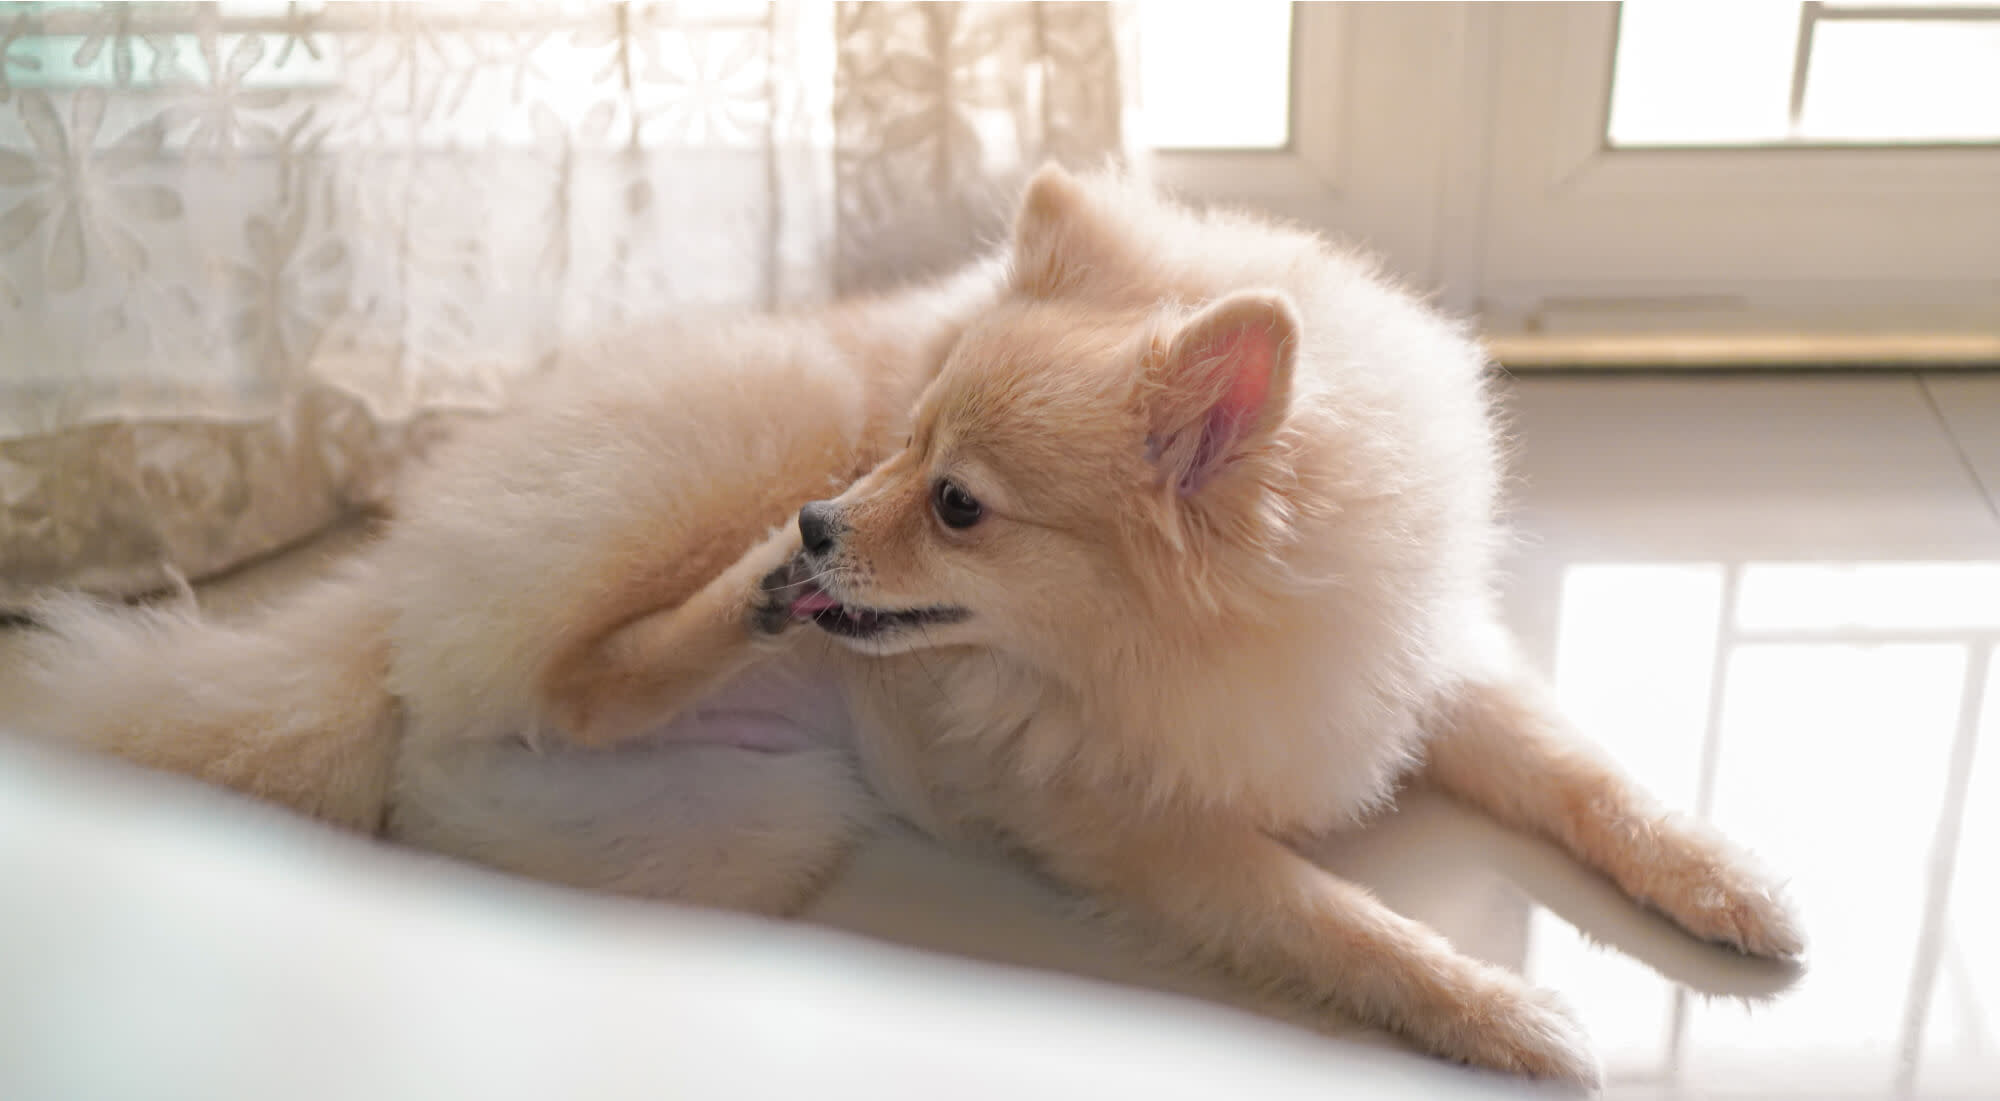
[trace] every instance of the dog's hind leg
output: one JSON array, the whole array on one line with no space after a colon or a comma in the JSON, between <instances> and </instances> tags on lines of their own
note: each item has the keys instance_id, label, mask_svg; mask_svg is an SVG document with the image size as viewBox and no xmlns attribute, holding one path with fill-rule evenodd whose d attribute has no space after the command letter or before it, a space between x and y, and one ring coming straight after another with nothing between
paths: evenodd
<instances>
[{"instance_id":1,"label":"dog's hind leg","mask_svg":"<svg viewBox=\"0 0 2000 1101\"><path fill-rule=\"evenodd\" d=\"M1358 1019L1399 1033L1428 1052L1468 1064L1594 1087L1602 1077L1587 1038L1561 1003L1502 969L1460 954L1439 934L1394 912L1361 887L1319 867L1252 823L1179 814L1123 823L1092 812L1067 818L1057 809L1037 824L1059 840L1039 847L1046 871L1094 896L1105 912L1163 949L1209 963L1307 1011L1307 1022L1342 1030Z\"/></svg>"},{"instance_id":2,"label":"dog's hind leg","mask_svg":"<svg viewBox=\"0 0 2000 1101\"><path fill-rule=\"evenodd\" d=\"M1507 826L1554 842L1580 861L1608 877L1627 895L1663 913L1694 935L1761 957L1788 958L1801 955L1805 944L1796 919L1773 880L1745 854L1702 823L1663 808L1575 732L1554 706L1551 692L1537 676L1516 667L1503 676L1469 681L1432 724L1422 779Z\"/></svg>"}]
</instances>

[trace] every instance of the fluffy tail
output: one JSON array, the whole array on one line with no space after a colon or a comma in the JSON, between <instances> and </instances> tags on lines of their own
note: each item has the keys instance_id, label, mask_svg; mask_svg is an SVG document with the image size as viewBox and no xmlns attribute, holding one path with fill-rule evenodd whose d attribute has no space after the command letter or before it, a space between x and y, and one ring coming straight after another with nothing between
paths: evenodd
<instances>
[{"instance_id":1,"label":"fluffy tail","mask_svg":"<svg viewBox=\"0 0 2000 1101\"><path fill-rule=\"evenodd\" d=\"M0 722L19 733L93 748L149 767L206 780L350 829L374 833L383 819L398 722L397 707L385 688L388 616L360 569L309 588L239 623L205 621L192 606L133 610L70 596L46 601L34 614L46 630L27 630L0 677Z\"/></svg>"}]
</instances>

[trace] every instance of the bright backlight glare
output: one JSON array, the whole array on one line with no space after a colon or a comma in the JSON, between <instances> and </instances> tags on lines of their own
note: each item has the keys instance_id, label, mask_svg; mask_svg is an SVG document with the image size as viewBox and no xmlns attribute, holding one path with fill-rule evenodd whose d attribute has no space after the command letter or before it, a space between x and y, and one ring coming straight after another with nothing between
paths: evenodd
<instances>
[{"instance_id":1,"label":"bright backlight glare","mask_svg":"<svg viewBox=\"0 0 2000 1101\"><path fill-rule=\"evenodd\" d=\"M1733 654L1724 704L1713 819L1724 833L1785 872L1799 912L1810 916L1811 963L1799 985L1772 1003L1753 1007L1723 999L1692 1004L1686 1036L1691 1063L1719 1070L1775 1057L1847 1064L1849 1074L1874 1076L1885 1089L1893 1076L1931 868L1926 860L1947 784L1967 665L1967 647L1949 643L1743 645Z\"/></svg>"},{"instance_id":2,"label":"bright backlight glare","mask_svg":"<svg viewBox=\"0 0 2000 1101\"><path fill-rule=\"evenodd\" d=\"M1756 564L1745 566L1738 606L1738 625L1745 630L1961 630L2000 629L2000 562L1893 562L1889 563L1810 563Z\"/></svg>"},{"instance_id":3,"label":"bright backlight glare","mask_svg":"<svg viewBox=\"0 0 2000 1101\"><path fill-rule=\"evenodd\" d=\"M1950 1059L1969 1059L2000 1048L2000 948L1991 932L2000 928L2000 755L1993 748L2000 743L2000 652L1993 653L1986 672L1983 714L1958 836L1957 875L1952 883L1924 1041L1923 1071L1929 1071ZM1931 1089L1930 1074L1920 1073L1919 1088ZM1940 1080L1935 1087L1942 1094L1946 1087Z\"/></svg>"},{"instance_id":4,"label":"bright backlight glare","mask_svg":"<svg viewBox=\"0 0 2000 1101\"><path fill-rule=\"evenodd\" d=\"M1649 790L1677 806L1691 806L1696 792L1702 732L1706 724L1722 594L1723 568L1716 563L1688 564L1592 564L1572 566L1566 571L1562 588L1555 680L1563 711L1626 768L1644 778Z\"/></svg>"},{"instance_id":5,"label":"bright backlight glare","mask_svg":"<svg viewBox=\"0 0 2000 1101\"><path fill-rule=\"evenodd\" d=\"M1149 145L1164 149L1277 149L1289 145L1292 4L1264 0L1244 0L1238 3L1150 3L1138 5L1140 65L1140 108Z\"/></svg>"},{"instance_id":6,"label":"bright backlight glare","mask_svg":"<svg viewBox=\"0 0 2000 1101\"><path fill-rule=\"evenodd\" d=\"M1896 23L1885 21L1841 21L1822 25L1817 31L1811 72L1800 118L1800 136L1815 140L1901 142L1985 140L2000 138L2000 22L1938 21Z\"/></svg>"}]
</instances>

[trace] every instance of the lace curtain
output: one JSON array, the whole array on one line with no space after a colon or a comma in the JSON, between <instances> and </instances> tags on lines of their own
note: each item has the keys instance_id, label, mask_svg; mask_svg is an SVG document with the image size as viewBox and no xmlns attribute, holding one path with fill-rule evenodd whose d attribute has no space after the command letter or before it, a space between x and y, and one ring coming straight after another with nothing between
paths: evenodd
<instances>
[{"instance_id":1,"label":"lace curtain","mask_svg":"<svg viewBox=\"0 0 2000 1101\"><path fill-rule=\"evenodd\" d=\"M562 349L587 330L686 306L798 306L947 267L999 232L1016 182L1047 156L1077 164L1127 155L1133 85L1128 10L1105 3L704 3L0 3L0 609L55 583L126 594L217 571L305 537L383 493L396 466L463 413L494 408L526 372L573 370Z\"/></svg>"}]
</instances>

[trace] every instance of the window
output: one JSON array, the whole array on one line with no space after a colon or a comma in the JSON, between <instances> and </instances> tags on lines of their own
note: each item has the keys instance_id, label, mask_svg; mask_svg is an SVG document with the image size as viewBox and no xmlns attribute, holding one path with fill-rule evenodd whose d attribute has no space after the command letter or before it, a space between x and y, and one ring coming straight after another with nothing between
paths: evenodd
<instances>
[{"instance_id":1,"label":"window","mask_svg":"<svg viewBox=\"0 0 2000 1101\"><path fill-rule=\"evenodd\" d=\"M1971 2L1802 3L1797 0L1637 0L1624 4L1311 3L1249 6L1144 4L1139 8L1142 101L1160 177L1185 195L1261 209L1361 246L1451 311L1477 320L1497 357L1511 366L1770 363L1946 366L2000 362L2000 61L2000 4Z\"/></svg>"},{"instance_id":2,"label":"window","mask_svg":"<svg viewBox=\"0 0 2000 1101\"><path fill-rule=\"evenodd\" d=\"M1150 145L1163 149L1280 149L1290 143L1292 4L1268 0L1234 4L1144 4L1137 9L1142 53L1141 104Z\"/></svg>"},{"instance_id":3,"label":"window","mask_svg":"<svg viewBox=\"0 0 2000 1101\"><path fill-rule=\"evenodd\" d=\"M94 86L144 92L177 85L231 85L244 89L287 89L331 86L338 76L334 55L319 35L303 33L303 17L324 7L316 3L287 4L281 0L227 0L190 11L177 4L132 4L125 8L125 22L114 36L105 34L98 4L0 3L0 31L12 30L7 46L8 82L15 87L67 90Z\"/></svg>"},{"instance_id":4,"label":"window","mask_svg":"<svg viewBox=\"0 0 2000 1101\"><path fill-rule=\"evenodd\" d=\"M1706 0L1636 0L1621 5L1607 136L1612 145L1625 148L1716 145L1959 143L2000 141L2000 8L1963 3L1851 4Z\"/></svg>"}]
</instances>

